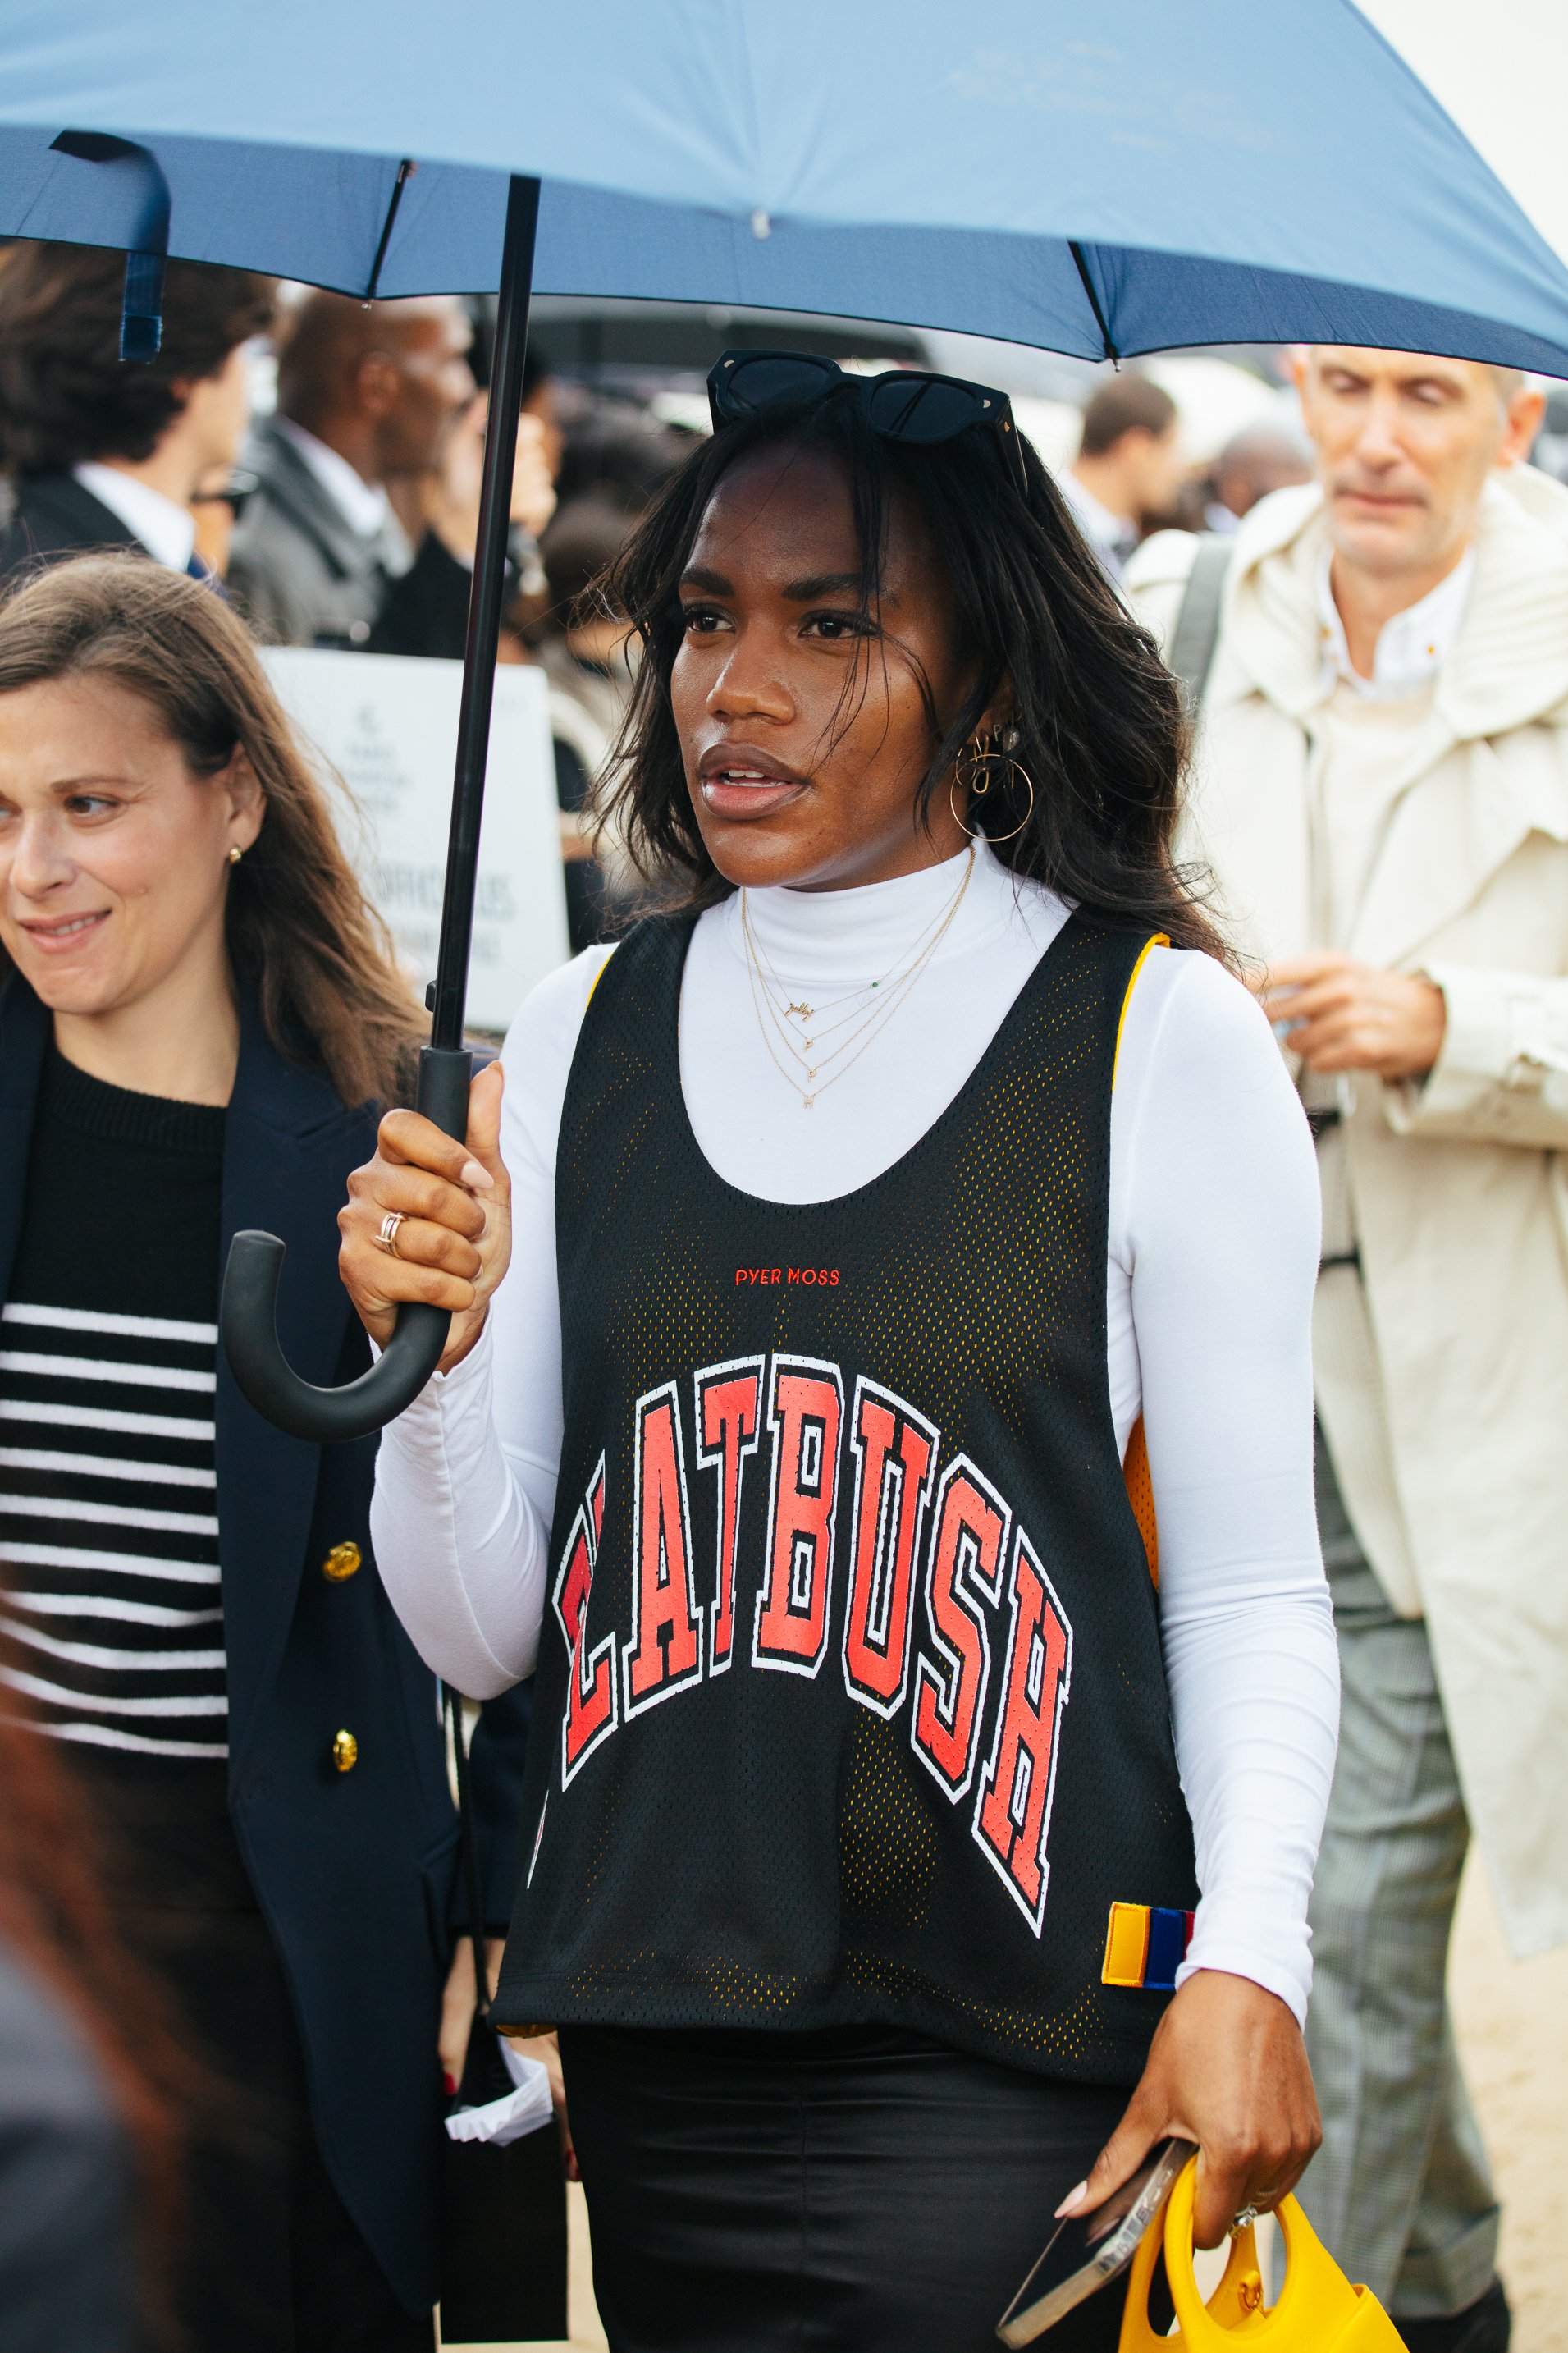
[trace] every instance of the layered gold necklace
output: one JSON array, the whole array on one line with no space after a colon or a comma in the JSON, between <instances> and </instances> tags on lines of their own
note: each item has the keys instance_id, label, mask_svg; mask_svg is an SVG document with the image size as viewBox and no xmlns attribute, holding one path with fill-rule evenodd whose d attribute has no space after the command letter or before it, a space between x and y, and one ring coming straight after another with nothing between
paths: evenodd
<instances>
[{"instance_id":1,"label":"layered gold necklace","mask_svg":"<svg viewBox=\"0 0 1568 2353\"><path fill-rule=\"evenodd\" d=\"M924 927L913 944L883 975L817 1006L791 997L752 932L746 889L740 892L740 917L752 1000L766 1050L781 1075L800 1096L803 1111L812 1109L818 1095L847 1072L906 1002L958 913L973 872L975 852L971 847L957 888L945 908Z\"/></svg>"}]
</instances>

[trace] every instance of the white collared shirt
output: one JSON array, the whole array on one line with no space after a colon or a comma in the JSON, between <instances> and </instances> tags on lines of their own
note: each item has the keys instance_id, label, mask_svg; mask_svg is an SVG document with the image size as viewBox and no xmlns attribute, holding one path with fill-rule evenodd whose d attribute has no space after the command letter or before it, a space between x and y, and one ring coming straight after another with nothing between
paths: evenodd
<instances>
[{"instance_id":1,"label":"white collared shirt","mask_svg":"<svg viewBox=\"0 0 1568 2353\"><path fill-rule=\"evenodd\" d=\"M384 486L367 484L348 459L292 420L279 414L273 418L277 428L302 458L357 538L372 540L384 526L390 507Z\"/></svg>"},{"instance_id":2,"label":"white collared shirt","mask_svg":"<svg viewBox=\"0 0 1568 2353\"><path fill-rule=\"evenodd\" d=\"M1138 543L1138 530L1133 521L1115 515L1079 479L1070 466L1060 469L1055 475L1056 483L1071 509L1080 531L1110 575L1119 582L1125 564Z\"/></svg>"},{"instance_id":3,"label":"white collared shirt","mask_svg":"<svg viewBox=\"0 0 1568 2353\"><path fill-rule=\"evenodd\" d=\"M189 510L140 479L117 467L89 460L72 468L73 478L127 527L160 564L178 572L187 572L195 545L196 525Z\"/></svg>"},{"instance_id":4,"label":"white collared shirt","mask_svg":"<svg viewBox=\"0 0 1568 2353\"><path fill-rule=\"evenodd\" d=\"M1468 550L1454 569L1424 597L1386 621L1378 638L1371 679L1360 675L1352 664L1342 621L1333 596L1331 582L1332 548L1325 544L1319 563L1318 595L1323 649L1325 694L1340 681L1369 702L1404 702L1429 688L1458 637L1476 569L1475 551Z\"/></svg>"}]
</instances>

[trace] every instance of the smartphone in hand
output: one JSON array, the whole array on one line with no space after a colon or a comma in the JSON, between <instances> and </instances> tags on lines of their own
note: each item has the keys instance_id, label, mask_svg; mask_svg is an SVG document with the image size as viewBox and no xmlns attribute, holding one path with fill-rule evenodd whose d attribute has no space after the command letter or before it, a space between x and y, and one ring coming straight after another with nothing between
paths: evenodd
<instances>
[{"instance_id":1,"label":"smartphone in hand","mask_svg":"<svg viewBox=\"0 0 1568 2353\"><path fill-rule=\"evenodd\" d=\"M1008 2347L1021 2347L1035 2340L1130 2264L1140 2241L1163 2207L1183 2167L1195 2152L1194 2144L1173 2137L1159 2145L1132 2177L1091 2212L1062 2221L999 2323L996 2336Z\"/></svg>"}]
</instances>

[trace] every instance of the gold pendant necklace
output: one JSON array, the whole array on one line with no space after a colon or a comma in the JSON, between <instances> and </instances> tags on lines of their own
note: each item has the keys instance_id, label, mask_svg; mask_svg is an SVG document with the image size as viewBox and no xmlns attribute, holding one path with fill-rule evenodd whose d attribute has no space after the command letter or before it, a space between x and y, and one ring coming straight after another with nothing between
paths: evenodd
<instances>
[{"instance_id":1,"label":"gold pendant necklace","mask_svg":"<svg viewBox=\"0 0 1568 2353\"><path fill-rule=\"evenodd\" d=\"M759 946L752 931L744 889L741 894L741 918L749 984L765 1050L782 1077L801 1097L803 1110L811 1111L818 1095L847 1072L886 1028L925 971L962 904L973 870L974 853L971 848L956 892L929 936L920 935L902 972L896 965L872 986L879 997L847 1037L814 1063L808 1062L787 1025L789 1014L801 1010L811 1019L811 1008L786 1004L782 1012L766 989ZM773 1043L773 1034L805 1073L805 1084L782 1061ZM817 1042L815 1038L804 1040L808 1052ZM864 988L845 995L865 995Z\"/></svg>"},{"instance_id":2,"label":"gold pendant necklace","mask_svg":"<svg viewBox=\"0 0 1568 2353\"><path fill-rule=\"evenodd\" d=\"M746 892L742 889L741 914L749 953L765 983L770 983L783 1003L775 1008L771 991L764 987L764 993L782 1027L795 1018L801 1022L800 1042L806 1051L855 1019L857 1012L875 1010L866 1000L897 984L900 963L918 956L931 929L943 927L951 911L939 910L900 958L878 978L857 986L816 1008L805 1001L790 1001L789 992L751 926ZM823 1017L845 1004L852 1008L837 1021L825 1022ZM971 849L958 889L960 898L974 860ZM805 1024L814 1024L814 1034L805 1035Z\"/></svg>"}]
</instances>

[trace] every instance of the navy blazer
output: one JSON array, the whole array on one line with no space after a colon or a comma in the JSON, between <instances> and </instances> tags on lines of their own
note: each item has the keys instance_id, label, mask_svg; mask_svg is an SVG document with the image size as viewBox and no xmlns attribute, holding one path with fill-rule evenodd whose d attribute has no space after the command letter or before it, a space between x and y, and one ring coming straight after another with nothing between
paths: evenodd
<instances>
[{"instance_id":1,"label":"navy blazer","mask_svg":"<svg viewBox=\"0 0 1568 2353\"><path fill-rule=\"evenodd\" d=\"M134 552L150 558L152 553L121 520L68 473L25 479L11 486L9 512L0 528L0 585L10 584L13 575L40 570L44 565L85 554Z\"/></svg>"},{"instance_id":2,"label":"navy blazer","mask_svg":"<svg viewBox=\"0 0 1568 2353\"><path fill-rule=\"evenodd\" d=\"M368 1524L376 1439L323 1448L282 1435L239 1395L220 1346L216 1402L217 1512L227 1661L230 1806L238 1841L288 1978L305 2049L313 2118L328 2172L400 2297L415 2311L436 2302L442 2090L436 2048L440 1997L463 1905L437 1683L399 1625L374 1566ZM341 1383L366 1366L369 1346L337 1273L337 1215L350 1172L372 1155L375 1121L368 1109L347 1110L327 1081L284 1060L247 1006L224 1145L222 1253L237 1229L266 1228L287 1243L278 1322L288 1357L313 1383ZM20 1230L33 1113L51 1027L47 1011L16 975L0 992L0 1298L8 1285ZM473 1778L488 1926L502 1934L510 1917L530 1694L526 1685L486 1704L473 1744ZM327 1554L346 1542L359 1546L363 1566L342 1582L321 1574ZM336 1770L331 1744L341 1729L358 1742L357 1763Z\"/></svg>"}]
</instances>

